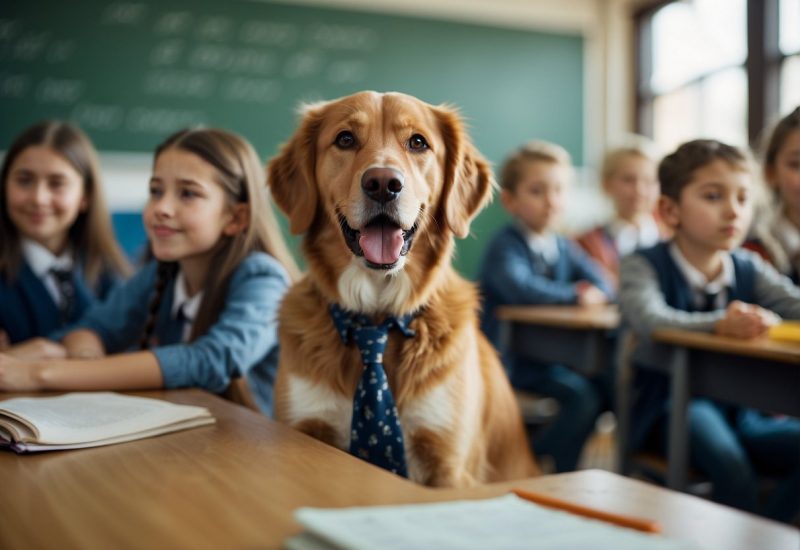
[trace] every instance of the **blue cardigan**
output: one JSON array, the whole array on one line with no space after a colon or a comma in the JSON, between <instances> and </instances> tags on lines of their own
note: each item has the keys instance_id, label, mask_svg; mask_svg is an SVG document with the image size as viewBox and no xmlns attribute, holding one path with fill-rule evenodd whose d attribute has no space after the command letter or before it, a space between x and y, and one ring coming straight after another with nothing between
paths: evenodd
<instances>
[{"instance_id":1,"label":"blue cardigan","mask_svg":"<svg viewBox=\"0 0 800 550\"><path fill-rule=\"evenodd\" d=\"M280 263L266 253L254 252L243 260L231 276L224 306L216 322L207 333L189 343L181 342L182 325L171 316L175 279L167 283L156 319L154 334L159 344L151 350L157 358L166 388L199 387L215 393L223 392L234 377L245 376L256 401L262 411L269 415L272 410L272 393L278 362L277 315L280 302L289 284L288 274ZM86 328L98 334L108 354L127 351L136 346L142 336L148 313L148 307L157 277L157 262L151 262L124 284L113 292L105 302L94 305L74 328Z\"/></svg>"},{"instance_id":2,"label":"blue cardigan","mask_svg":"<svg viewBox=\"0 0 800 550\"><path fill-rule=\"evenodd\" d=\"M576 304L578 298L574 284L581 280L587 280L610 296L614 295L610 285L605 279L599 267L578 245L560 235L556 237L559 253L558 259L552 270L552 276L547 276L548 266L532 252L524 234L516 224L510 224L498 232L490 242L485 252L480 271L480 286L484 301L481 323L482 329L496 347L499 343L499 324L495 315L495 308L504 305L556 304Z\"/></svg>"},{"instance_id":3,"label":"blue cardigan","mask_svg":"<svg viewBox=\"0 0 800 550\"><path fill-rule=\"evenodd\" d=\"M69 319L62 323L58 306L40 278L36 276L28 264L24 262L16 278L10 282L0 276L0 329L6 332L12 344L36 337L50 337L52 333L72 323L76 322L96 299L103 299L115 284L115 279L109 275L103 275L94 289L89 287L79 266L73 272L73 282L76 292L76 306Z\"/></svg>"}]
</instances>

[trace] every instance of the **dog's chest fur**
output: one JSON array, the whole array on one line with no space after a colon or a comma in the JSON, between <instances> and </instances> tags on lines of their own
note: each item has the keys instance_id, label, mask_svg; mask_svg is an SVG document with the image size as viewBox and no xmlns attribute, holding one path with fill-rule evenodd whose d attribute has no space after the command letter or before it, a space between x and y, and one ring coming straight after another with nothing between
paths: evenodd
<instances>
[{"instance_id":1,"label":"dog's chest fur","mask_svg":"<svg viewBox=\"0 0 800 550\"><path fill-rule=\"evenodd\" d=\"M415 442L422 436L448 439L454 459L464 463L471 439L479 428L480 418L476 413L482 400L482 382L474 335L469 338L469 316L444 316L431 306L422 310L410 326L417 332L413 338L407 338L393 329L385 354L384 366L399 410L404 436L410 479L424 483L431 474L426 470L424 453ZM284 310L293 309L303 303L302 314L296 313L290 316L293 320L302 319L306 322L283 327L285 342L290 342L303 360L285 379L288 402L285 419L295 426L306 420L321 419L333 429L332 443L344 450L349 448L354 393L363 367L356 345L342 343L326 308L322 308L310 287L303 292L302 286L291 290L284 303ZM457 362L462 368L452 369L453 362ZM455 326L452 318L459 319Z\"/></svg>"}]
</instances>

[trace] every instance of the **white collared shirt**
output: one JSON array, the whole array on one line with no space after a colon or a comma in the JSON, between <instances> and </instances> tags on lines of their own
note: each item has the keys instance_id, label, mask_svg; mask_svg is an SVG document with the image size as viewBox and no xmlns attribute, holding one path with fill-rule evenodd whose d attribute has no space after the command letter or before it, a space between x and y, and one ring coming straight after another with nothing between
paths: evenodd
<instances>
[{"instance_id":1,"label":"white collared shirt","mask_svg":"<svg viewBox=\"0 0 800 550\"><path fill-rule=\"evenodd\" d=\"M655 220L652 216L646 216L639 227L625 220L617 218L611 221L608 226L608 231L614 242L620 257L625 256L640 248L646 248L657 244L661 238L659 228Z\"/></svg>"},{"instance_id":2,"label":"white collared shirt","mask_svg":"<svg viewBox=\"0 0 800 550\"><path fill-rule=\"evenodd\" d=\"M722 260L722 269L719 275L710 282L701 271L692 266L682 253L674 241L669 244L669 251L672 258L687 281L692 291L695 308L700 308L705 306L705 294L716 294L715 309L722 309L726 307L728 296L728 289L735 285L735 273L732 259L728 253L724 254Z\"/></svg>"},{"instance_id":3,"label":"white collared shirt","mask_svg":"<svg viewBox=\"0 0 800 550\"><path fill-rule=\"evenodd\" d=\"M62 305L63 298L58 288L55 276L51 272L52 269L72 270L74 263L71 248L68 247L62 255L56 256L45 247L29 238L21 238L21 248L25 260L33 272L42 282L58 307Z\"/></svg>"},{"instance_id":4,"label":"white collared shirt","mask_svg":"<svg viewBox=\"0 0 800 550\"><path fill-rule=\"evenodd\" d=\"M182 311L185 320L182 333L182 342L188 342L203 296L203 291L197 293L191 297L188 296L185 278L181 270L178 274L175 281L173 299L171 310L171 315L173 319L177 319L179 311Z\"/></svg>"},{"instance_id":5,"label":"white collared shirt","mask_svg":"<svg viewBox=\"0 0 800 550\"><path fill-rule=\"evenodd\" d=\"M541 233L535 233L526 228L523 228L527 243L531 251L535 254L540 254L547 264L552 266L557 263L559 256L558 242L555 233L551 232Z\"/></svg>"}]
</instances>

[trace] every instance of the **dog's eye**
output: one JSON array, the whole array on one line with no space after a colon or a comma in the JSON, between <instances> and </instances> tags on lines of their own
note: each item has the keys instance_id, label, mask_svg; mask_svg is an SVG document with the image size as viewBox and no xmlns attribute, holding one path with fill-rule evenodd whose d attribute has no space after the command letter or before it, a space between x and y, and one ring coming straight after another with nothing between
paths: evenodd
<instances>
[{"instance_id":1,"label":"dog's eye","mask_svg":"<svg viewBox=\"0 0 800 550\"><path fill-rule=\"evenodd\" d=\"M348 131L343 131L336 135L335 144L338 148L343 149L350 149L356 145L356 140L352 132Z\"/></svg>"},{"instance_id":2,"label":"dog's eye","mask_svg":"<svg viewBox=\"0 0 800 550\"><path fill-rule=\"evenodd\" d=\"M415 134L411 136L408 142L408 148L414 151L420 151L430 148L426 140L421 134Z\"/></svg>"}]
</instances>

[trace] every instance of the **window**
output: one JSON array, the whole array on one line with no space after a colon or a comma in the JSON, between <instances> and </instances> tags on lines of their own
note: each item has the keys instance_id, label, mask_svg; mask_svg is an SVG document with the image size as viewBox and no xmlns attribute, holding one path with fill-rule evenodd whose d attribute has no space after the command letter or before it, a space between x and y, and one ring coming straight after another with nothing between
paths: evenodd
<instances>
[{"instance_id":1,"label":"window","mask_svg":"<svg viewBox=\"0 0 800 550\"><path fill-rule=\"evenodd\" d=\"M639 12L636 17L639 58L637 64L637 131L652 137L665 151L672 150L680 143L690 139L708 137L743 146L754 142L763 128L780 113L784 114L800 103L800 0L674 0L657 2Z\"/></svg>"},{"instance_id":2,"label":"window","mask_svg":"<svg viewBox=\"0 0 800 550\"><path fill-rule=\"evenodd\" d=\"M780 62L779 78L780 82L780 114L785 115L800 104L800 0L781 0L779 12L779 40Z\"/></svg>"}]
</instances>

